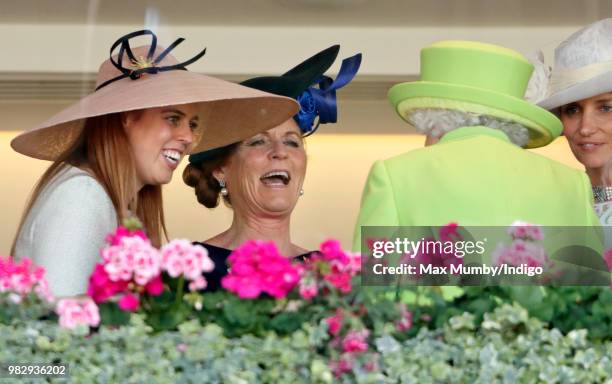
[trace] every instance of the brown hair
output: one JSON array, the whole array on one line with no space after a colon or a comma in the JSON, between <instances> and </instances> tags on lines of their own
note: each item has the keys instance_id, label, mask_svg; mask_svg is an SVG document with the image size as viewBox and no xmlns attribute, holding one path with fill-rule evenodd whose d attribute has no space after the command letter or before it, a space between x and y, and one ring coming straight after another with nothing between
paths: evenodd
<instances>
[{"instance_id":1,"label":"brown hair","mask_svg":"<svg viewBox=\"0 0 612 384\"><path fill-rule=\"evenodd\" d=\"M85 121L83 130L79 138L74 145L53 162L37 182L27 204L11 249L11 254L14 254L16 242L25 220L35 202L43 190L53 179L57 174L69 165L86 168L98 181L104 188L113 204L119 225L128 216L130 211L135 213L142 224L153 245L160 247L162 240L162 236L167 239L167 232L165 227L162 200L161 185L146 185L137 194L134 199L133 193L135 186L135 169L131 149L123 126L121 113L117 113L89 118Z\"/></svg>"},{"instance_id":2,"label":"brown hair","mask_svg":"<svg viewBox=\"0 0 612 384\"><path fill-rule=\"evenodd\" d=\"M213 172L226 164L229 159L238 147L239 143L235 143L215 150L215 154L203 162L188 164L184 170L183 175L183 181L189 186L194 188L198 202L208 208L214 208L218 206L221 188L217 179L213 176ZM228 206L232 206L229 196L223 196L224 201Z\"/></svg>"}]
</instances>

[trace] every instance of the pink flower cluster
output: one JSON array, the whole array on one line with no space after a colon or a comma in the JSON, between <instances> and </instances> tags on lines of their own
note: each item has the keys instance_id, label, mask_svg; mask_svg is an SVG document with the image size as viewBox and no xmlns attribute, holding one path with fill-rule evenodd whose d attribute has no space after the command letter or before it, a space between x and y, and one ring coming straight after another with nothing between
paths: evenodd
<instances>
[{"instance_id":1,"label":"pink flower cluster","mask_svg":"<svg viewBox=\"0 0 612 384\"><path fill-rule=\"evenodd\" d=\"M161 270L159 251L151 245L149 240L138 235L133 236L123 236L113 245L104 248L101 252L104 268L110 280L114 282L121 281L129 281L134 280L136 284L143 286L155 277L159 275Z\"/></svg>"},{"instance_id":2,"label":"pink flower cluster","mask_svg":"<svg viewBox=\"0 0 612 384\"><path fill-rule=\"evenodd\" d=\"M397 332L405 332L411 329L413 324L413 319L412 312L409 311L405 303L399 303L399 310L400 318L396 321L395 325Z\"/></svg>"},{"instance_id":3,"label":"pink flower cluster","mask_svg":"<svg viewBox=\"0 0 612 384\"><path fill-rule=\"evenodd\" d=\"M458 257L455 253L452 243L462 240L462 236L458 233L458 223L450 223L438 229L438 239L430 238L423 239L423 244L433 244L436 246L424 246L422 250L415 255L411 253L407 253L400 259L400 263L416 265L431 265L434 267L442 267L447 270L451 270L450 266L457 266L463 264L463 257ZM412 278L419 278L418 271Z\"/></svg>"},{"instance_id":4,"label":"pink flower cluster","mask_svg":"<svg viewBox=\"0 0 612 384\"><path fill-rule=\"evenodd\" d=\"M610 271L612 271L612 248L607 250L606 250L604 254L604 259L606 263L609 270Z\"/></svg>"},{"instance_id":5,"label":"pink flower cluster","mask_svg":"<svg viewBox=\"0 0 612 384\"><path fill-rule=\"evenodd\" d=\"M299 287L299 292L301 297L308 300L316 296L325 283L344 294L349 293L352 289L351 281L353 277L359 274L361 270L361 255L353 253L345 252L341 247L339 242L335 240L327 240L321 244L320 251L315 253L305 262L303 274Z\"/></svg>"},{"instance_id":6,"label":"pink flower cluster","mask_svg":"<svg viewBox=\"0 0 612 384\"><path fill-rule=\"evenodd\" d=\"M51 303L54 300L44 276L45 271L44 268L35 266L30 259L26 257L22 258L20 262L15 262L12 257L0 257L0 293L5 292L16 294L14 301L20 302L22 298L32 292L36 294L41 299Z\"/></svg>"},{"instance_id":7,"label":"pink flower cluster","mask_svg":"<svg viewBox=\"0 0 612 384\"><path fill-rule=\"evenodd\" d=\"M544 235L541 226L532 224L526 222L518 221L514 221L508 229L508 234L514 239L519 239L536 241L540 241L544 239Z\"/></svg>"},{"instance_id":8,"label":"pink flower cluster","mask_svg":"<svg viewBox=\"0 0 612 384\"><path fill-rule=\"evenodd\" d=\"M609 249L605 251L604 256L604 261L605 261L609 271L612 272L612 249ZM612 289L612 283L611 281L610 286Z\"/></svg>"},{"instance_id":9,"label":"pink flower cluster","mask_svg":"<svg viewBox=\"0 0 612 384\"><path fill-rule=\"evenodd\" d=\"M330 367L337 378L352 371L354 365L360 356L367 352L369 348L367 340L369 336L370 332L367 328L353 329L348 325L353 322L345 317L356 317L352 314L346 315L342 309L337 309L334 315L324 319L328 327L328 331L332 338L330 345L332 348L337 350L338 358L330 360ZM371 364L363 367L368 370L373 370L377 369L376 364ZM373 360L369 363L375 363ZM346 328L345 332L341 331Z\"/></svg>"},{"instance_id":10,"label":"pink flower cluster","mask_svg":"<svg viewBox=\"0 0 612 384\"><path fill-rule=\"evenodd\" d=\"M73 329L80 325L85 325L91 327L99 325L100 321L100 317L98 308L91 298L67 298L59 300L56 307L56 312L59 317L59 324L62 328Z\"/></svg>"},{"instance_id":11,"label":"pink flower cluster","mask_svg":"<svg viewBox=\"0 0 612 384\"><path fill-rule=\"evenodd\" d=\"M209 272L214 269L214 265L208 256L206 249L200 246L194 246L187 240L182 239L180 240L175 240L161 248L161 268L167 272L169 276L175 278L183 275L186 279L191 280L189 288L192 291L200 290L206 288L207 283L205 279L202 275L203 272Z\"/></svg>"},{"instance_id":12,"label":"pink flower cluster","mask_svg":"<svg viewBox=\"0 0 612 384\"><path fill-rule=\"evenodd\" d=\"M494 265L500 265L505 264L515 266L519 266L525 264L530 267L551 267L551 263L545 250L541 245L521 239L516 239L508 246L500 244L493 254L493 261Z\"/></svg>"},{"instance_id":13,"label":"pink flower cluster","mask_svg":"<svg viewBox=\"0 0 612 384\"><path fill-rule=\"evenodd\" d=\"M291 263L289 259L280 255L273 242L255 241L248 241L234 251L228 258L230 268L229 272L221 281L222 287L236 294L242 299L251 299L259 297L261 293L265 293L275 298L283 298L295 287L300 280L301 267Z\"/></svg>"},{"instance_id":14,"label":"pink flower cluster","mask_svg":"<svg viewBox=\"0 0 612 384\"><path fill-rule=\"evenodd\" d=\"M164 271L174 278L182 276L191 281L189 286L191 290L202 289L206 287L206 281L201 274L212 270L214 266L203 247L193 245L186 240L175 240L169 243L159 250L152 246L150 242L142 230L131 230L124 227L118 227L115 233L107 237L108 246L101 251L103 262L96 265L90 279L87 293L97 303L105 302L119 295L117 304L122 310L131 312L139 310L141 295L157 296L163 292L164 287L161 275Z\"/></svg>"}]
</instances>

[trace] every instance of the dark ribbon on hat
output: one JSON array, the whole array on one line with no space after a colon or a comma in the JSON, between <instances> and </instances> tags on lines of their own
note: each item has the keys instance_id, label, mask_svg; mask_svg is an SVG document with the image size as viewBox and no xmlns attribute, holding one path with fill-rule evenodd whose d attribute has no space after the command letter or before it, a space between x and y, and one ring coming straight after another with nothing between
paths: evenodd
<instances>
[{"instance_id":1,"label":"dark ribbon on hat","mask_svg":"<svg viewBox=\"0 0 612 384\"><path fill-rule=\"evenodd\" d=\"M297 99L301 107L299 112L294 117L304 137L311 135L317 130L320 124L333 123L337 122L337 111L336 90L345 86L354 78L360 67L362 55L357 54L342 61L340 70L335 80L327 76L322 75L317 78L310 87L305 90ZM314 123L318 115L318 120Z\"/></svg>"},{"instance_id":2,"label":"dark ribbon on hat","mask_svg":"<svg viewBox=\"0 0 612 384\"><path fill-rule=\"evenodd\" d=\"M184 38L178 38L169 46L155 58L153 58L157 45L157 36L150 30L140 30L126 35L117 40L111 47L110 52L110 61L122 74L99 85L96 89L96 91L111 83L128 77L133 80L137 80L144 74L156 74L160 72L175 70L186 70L186 67L199 59L206 53L206 49L187 61L173 65L167 66L157 66L173 49L185 40ZM129 41L132 38L145 35L151 35L151 42L149 50L146 57L146 62L141 63L139 59L135 57L131 49ZM145 66L136 68L132 67L124 67L123 63L124 56L125 54L133 65L144 64ZM116 62L113 56L113 51L120 46Z\"/></svg>"}]
</instances>

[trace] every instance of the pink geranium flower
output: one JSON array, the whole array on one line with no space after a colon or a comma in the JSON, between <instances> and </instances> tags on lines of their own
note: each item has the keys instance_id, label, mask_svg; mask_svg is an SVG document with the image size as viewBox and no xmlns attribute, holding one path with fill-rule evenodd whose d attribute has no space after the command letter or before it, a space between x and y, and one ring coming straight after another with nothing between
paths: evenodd
<instances>
[{"instance_id":1,"label":"pink geranium flower","mask_svg":"<svg viewBox=\"0 0 612 384\"><path fill-rule=\"evenodd\" d=\"M105 270L112 281L129 281L133 279L140 285L145 285L152 279L160 274L161 270L161 257L158 250L151 245L150 241L139 236L123 236L118 240L118 244L109 246L101 251Z\"/></svg>"},{"instance_id":2,"label":"pink geranium flower","mask_svg":"<svg viewBox=\"0 0 612 384\"><path fill-rule=\"evenodd\" d=\"M130 292L126 292L121 298L118 303L119 308L124 311L133 312L137 311L139 308L140 304L140 300L138 296Z\"/></svg>"},{"instance_id":3,"label":"pink geranium flower","mask_svg":"<svg viewBox=\"0 0 612 384\"><path fill-rule=\"evenodd\" d=\"M366 328L361 330L352 330L347 333L342 342L342 347L344 352L349 353L360 353L364 352L368 350L367 337L369 336L369 332Z\"/></svg>"},{"instance_id":4,"label":"pink geranium flower","mask_svg":"<svg viewBox=\"0 0 612 384\"><path fill-rule=\"evenodd\" d=\"M306 300L309 300L316 296L318 292L318 288L316 280L312 279L306 279L302 278L299 285L299 293L302 298Z\"/></svg>"},{"instance_id":5,"label":"pink geranium flower","mask_svg":"<svg viewBox=\"0 0 612 384\"><path fill-rule=\"evenodd\" d=\"M97 305L89 298L74 299L70 298L68 299L62 299L57 303L56 312L59 317L59 325L63 328L72 329L80 325L84 325L92 327L99 325L100 321L99 311Z\"/></svg>"},{"instance_id":6,"label":"pink geranium flower","mask_svg":"<svg viewBox=\"0 0 612 384\"><path fill-rule=\"evenodd\" d=\"M324 319L328 326L328 332L333 336L337 336L340 331L342 327L344 315L341 309L338 309L335 315L328 317Z\"/></svg>"},{"instance_id":7,"label":"pink geranium flower","mask_svg":"<svg viewBox=\"0 0 612 384\"><path fill-rule=\"evenodd\" d=\"M193 291L197 291L205 289L207 285L207 283L206 279L202 276L198 276L198 277L191 281L189 285L189 290L193 292Z\"/></svg>"},{"instance_id":8,"label":"pink geranium flower","mask_svg":"<svg viewBox=\"0 0 612 384\"><path fill-rule=\"evenodd\" d=\"M538 244L520 239L516 239L508 246L500 244L493 254L493 264L498 265L505 264L517 266L524 264L526 264L531 267L551 267L551 262L544 248Z\"/></svg>"},{"instance_id":9,"label":"pink geranium flower","mask_svg":"<svg viewBox=\"0 0 612 384\"><path fill-rule=\"evenodd\" d=\"M237 249L227 258L231 267L230 272L221 281L222 287L245 299L257 298L261 293L265 293L275 298L283 298L300 282L301 268L292 264L290 260L280 255L273 242L255 241L248 241Z\"/></svg>"},{"instance_id":10,"label":"pink geranium flower","mask_svg":"<svg viewBox=\"0 0 612 384\"><path fill-rule=\"evenodd\" d=\"M201 246L197 245L193 245L190 241L183 239L174 240L162 247L161 252L161 262L162 268L167 272L169 276L176 278L182 275L187 279L192 280L200 278L204 272L211 272L214 268L214 264L208 256L207 250Z\"/></svg>"},{"instance_id":11,"label":"pink geranium flower","mask_svg":"<svg viewBox=\"0 0 612 384\"><path fill-rule=\"evenodd\" d=\"M144 240L148 239L145 233L142 229L134 229L136 230L129 229L123 226L118 226L114 233L107 235L106 240L107 243L112 246L117 246L121 244L121 240L125 237L130 237L134 236L139 237Z\"/></svg>"},{"instance_id":12,"label":"pink geranium flower","mask_svg":"<svg viewBox=\"0 0 612 384\"><path fill-rule=\"evenodd\" d=\"M612 249L607 249L609 250L605 251L604 258L605 261L609 270L612 271Z\"/></svg>"},{"instance_id":13,"label":"pink geranium flower","mask_svg":"<svg viewBox=\"0 0 612 384\"><path fill-rule=\"evenodd\" d=\"M396 330L400 332L404 332L410 330L413 324L413 317L411 312L407 308L406 303L400 303L399 306L400 318L395 324Z\"/></svg>"},{"instance_id":14,"label":"pink geranium flower","mask_svg":"<svg viewBox=\"0 0 612 384\"><path fill-rule=\"evenodd\" d=\"M349 293L352 289L351 281L353 276L357 275L361 269L361 255L346 252L341 248L340 243L336 240L330 239L321 244L319 253L312 256L310 261L307 265L307 268L318 268L324 279L336 289L343 293Z\"/></svg>"},{"instance_id":15,"label":"pink geranium flower","mask_svg":"<svg viewBox=\"0 0 612 384\"><path fill-rule=\"evenodd\" d=\"M512 236L515 239L521 239L526 240L539 241L544 239L544 235L541 226L525 222L519 221L515 221L508 229L508 234Z\"/></svg>"},{"instance_id":16,"label":"pink geranium flower","mask_svg":"<svg viewBox=\"0 0 612 384\"><path fill-rule=\"evenodd\" d=\"M22 297L32 292L42 299L49 302L53 301L53 297L49 289L48 284L44 276L44 268L34 265L30 259L26 257L22 258L19 262L15 262L12 257L0 257L0 292L12 292Z\"/></svg>"},{"instance_id":17,"label":"pink geranium flower","mask_svg":"<svg viewBox=\"0 0 612 384\"><path fill-rule=\"evenodd\" d=\"M145 287L146 293L152 296L157 296L162 294L164 287L161 275L158 275L158 276L150 281L149 282Z\"/></svg>"},{"instance_id":18,"label":"pink geranium flower","mask_svg":"<svg viewBox=\"0 0 612 384\"><path fill-rule=\"evenodd\" d=\"M330 368L336 378L340 378L344 374L352 371L353 357L349 354L343 354L339 359L330 361Z\"/></svg>"},{"instance_id":19,"label":"pink geranium flower","mask_svg":"<svg viewBox=\"0 0 612 384\"><path fill-rule=\"evenodd\" d=\"M123 292L127 289L129 282L121 280L117 281L111 280L103 264L99 263L95 266L93 273L90 277L87 293L94 301L96 303L101 303L106 301L117 294Z\"/></svg>"}]
</instances>

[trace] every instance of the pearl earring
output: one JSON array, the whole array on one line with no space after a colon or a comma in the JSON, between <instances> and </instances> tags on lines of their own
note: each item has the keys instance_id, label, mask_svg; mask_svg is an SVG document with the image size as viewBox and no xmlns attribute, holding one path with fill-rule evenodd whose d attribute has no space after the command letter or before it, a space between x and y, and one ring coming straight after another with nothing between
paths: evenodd
<instances>
[{"instance_id":1,"label":"pearl earring","mask_svg":"<svg viewBox=\"0 0 612 384\"><path fill-rule=\"evenodd\" d=\"M228 195L228 191L226 187L225 181L224 180L220 180L218 181L221 188L220 192L222 196L226 196Z\"/></svg>"},{"instance_id":2,"label":"pearl earring","mask_svg":"<svg viewBox=\"0 0 612 384\"><path fill-rule=\"evenodd\" d=\"M304 190L302 189L300 189L299 194L299 196L303 196L304 194Z\"/></svg>"}]
</instances>

